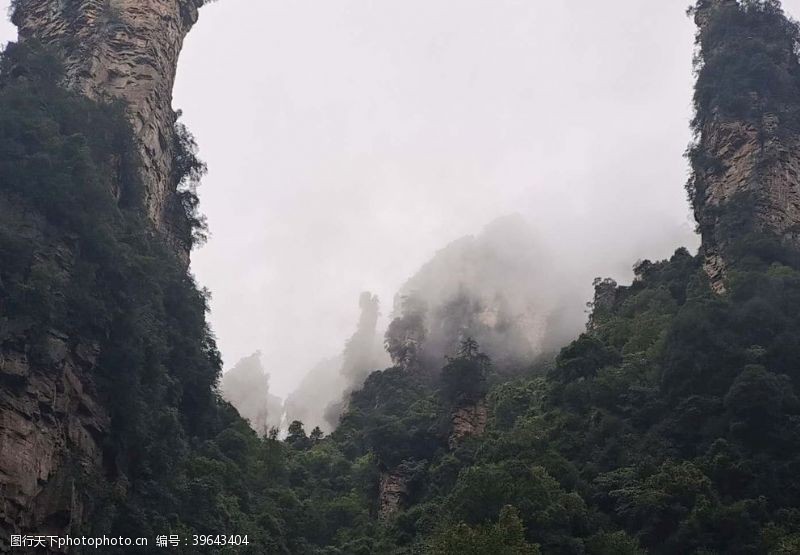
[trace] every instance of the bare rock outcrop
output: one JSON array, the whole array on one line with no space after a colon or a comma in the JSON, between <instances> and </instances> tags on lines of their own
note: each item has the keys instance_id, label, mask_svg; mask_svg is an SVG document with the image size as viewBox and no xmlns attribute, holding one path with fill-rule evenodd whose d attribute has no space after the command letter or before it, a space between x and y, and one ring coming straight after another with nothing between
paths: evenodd
<instances>
[{"instance_id":1,"label":"bare rock outcrop","mask_svg":"<svg viewBox=\"0 0 800 555\"><path fill-rule=\"evenodd\" d=\"M178 208L173 175L173 160L175 113L172 108L172 93L178 60L184 38L197 19L202 0L75 0L68 2L60 0L17 0L11 20L18 26L20 41L34 39L57 48L64 58L67 86L94 99L119 99L127 104L129 117L138 140L143 161L143 179L146 191L145 203L150 218L156 227L173 246L178 254L187 261L189 245L185 244L187 225Z\"/></svg>"},{"instance_id":2,"label":"bare rock outcrop","mask_svg":"<svg viewBox=\"0 0 800 555\"><path fill-rule=\"evenodd\" d=\"M100 349L79 337L66 337L57 330L36 330L23 318L11 319L0 314L0 553L8 549L8 537L15 532L66 535L86 517L76 481L109 468L114 463L104 459L101 445L111 423L91 379ZM13 22L18 26L20 41L34 40L55 47L64 58L66 86L91 98L124 101L142 156L145 203L151 222L188 265L187 220L179 208L173 166L176 115L171 106L173 84L182 41L198 17L199 0L19 0L14 3ZM37 253L54 278L71 274L75 250L68 237L60 242L39 241L48 224L0 194L0 223L12 237L35 239L48 247ZM111 191L119 198L123 191Z\"/></svg>"},{"instance_id":3,"label":"bare rock outcrop","mask_svg":"<svg viewBox=\"0 0 800 555\"><path fill-rule=\"evenodd\" d=\"M719 293L725 292L725 281L732 250L732 225L725 225L724 219L735 211L734 201L747 197L749 203L747 214L749 230L776 236L788 247L800 248L800 134L777 113L762 110L763 100L756 92L752 92L749 99L755 113L762 113L758 118L731 117L721 113L716 106L704 118L702 126L697 130L698 140L693 157L694 166L693 201L695 215L702 237L701 251L705 259L704 266L714 290ZM737 0L705 0L698 3L693 15L702 35L703 31L722 10L740 9ZM797 63L795 54L789 50L790 46L782 45L788 49L781 59L787 70ZM743 228L743 222L736 222L736 228Z\"/></svg>"},{"instance_id":4,"label":"bare rock outcrop","mask_svg":"<svg viewBox=\"0 0 800 555\"><path fill-rule=\"evenodd\" d=\"M22 333L15 345L5 341L0 358L0 426L0 527L3 531L0 537L33 529L39 534L65 534L82 519L81 502L74 492L77 469L90 472L100 466L102 458L100 444L109 424L107 413L95 402L93 387L85 379L94 363L95 354L91 348L83 345L70 346L68 338L50 334L45 351L34 355L25 347L25 337Z\"/></svg>"},{"instance_id":5,"label":"bare rock outcrop","mask_svg":"<svg viewBox=\"0 0 800 555\"><path fill-rule=\"evenodd\" d=\"M68 337L55 330L34 330L28 320L0 315L0 553L7 549L10 534L30 532L45 534L64 535L81 522L84 511L80 497L75 494L77 479L103 469L102 439L110 426L108 414L100 404L91 376L99 354L97 346L79 339ZM3 195L0 195L0 228L22 239L41 241L43 222ZM71 270L73 255L67 244L55 243L40 255L52 263L52 272L68 274Z\"/></svg>"},{"instance_id":6,"label":"bare rock outcrop","mask_svg":"<svg viewBox=\"0 0 800 555\"><path fill-rule=\"evenodd\" d=\"M776 124L777 116L771 116L759 126L743 122L711 122L702 132L702 148L719 163L718 167L702 176L705 186L702 197L696 199L696 213L702 234L706 270L716 291L723 292L726 268L725 257L729 237L726 229L720 225L720 217L729 201L739 194L751 194L755 203L752 215L755 229L775 234L794 247L800 247L800 136L779 136L771 132L771 127Z\"/></svg>"},{"instance_id":7,"label":"bare rock outcrop","mask_svg":"<svg viewBox=\"0 0 800 555\"><path fill-rule=\"evenodd\" d=\"M409 476L401 466L391 471L386 471L381 473L379 487L379 518L386 519L393 515L400 509L407 498L409 491Z\"/></svg>"},{"instance_id":8,"label":"bare rock outcrop","mask_svg":"<svg viewBox=\"0 0 800 555\"><path fill-rule=\"evenodd\" d=\"M586 305L590 308L590 315L587 324L587 330L592 331L597 329L598 325L598 320L602 320L603 315L611 311L616 303L618 295L618 291L617 282L610 278L604 278L596 277L593 283L594 291L594 300Z\"/></svg>"},{"instance_id":9,"label":"bare rock outcrop","mask_svg":"<svg viewBox=\"0 0 800 555\"><path fill-rule=\"evenodd\" d=\"M488 419L488 409L484 400L477 403L456 408L451 417L451 432L448 440L448 444L451 449L455 448L465 438L471 436L480 436L485 432Z\"/></svg>"}]
</instances>

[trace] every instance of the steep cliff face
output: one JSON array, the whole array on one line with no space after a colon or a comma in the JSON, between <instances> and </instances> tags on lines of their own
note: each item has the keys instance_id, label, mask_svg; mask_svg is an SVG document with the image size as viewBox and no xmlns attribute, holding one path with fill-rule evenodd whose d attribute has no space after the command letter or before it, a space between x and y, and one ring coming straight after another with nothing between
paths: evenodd
<instances>
[{"instance_id":1,"label":"steep cliff face","mask_svg":"<svg viewBox=\"0 0 800 555\"><path fill-rule=\"evenodd\" d=\"M183 38L197 19L198 0L17 0L13 5L21 43L41 43L54 47L64 61L64 86L92 99L123 100L141 159L135 171L142 181L123 178L122 156L99 154L90 141L86 155L108 163L95 173L74 169L71 179L103 191L85 192L70 183L79 204L70 208L54 196L51 202L71 217L55 217L47 205L26 197L37 193L43 200L56 185L52 176L41 183L25 168L47 141L29 140L30 152L6 148L0 194L0 252L8 258L0 266L0 552L7 548L11 533L66 534L86 524L86 484L78 481L114 469L115 461L104 453L113 412L95 386L97 368L104 351L97 339L69 332L64 320L42 329L42 322L55 319L45 312L58 310L50 306L40 314L28 308L40 288L54 293L51 306L64 301L65 296L85 286L86 268L95 268L84 232L93 228L100 234L108 234L107 220L114 218L113 204L91 204L110 192L118 203L136 182L136 197L143 196L143 206L151 223L186 267L188 261L190 228L176 192L174 160L176 116L171 107L173 81ZM104 224L66 229L82 219L80 209L109 214L95 219ZM113 278L101 271L89 278L106 287ZM14 256L16 245L28 245L32 256ZM23 298L13 282L33 293ZM7 70L3 76L13 82L17 72ZM3 138L7 140L17 131L9 128ZM28 131L32 137L43 130L39 128Z\"/></svg>"},{"instance_id":2,"label":"steep cliff face","mask_svg":"<svg viewBox=\"0 0 800 555\"><path fill-rule=\"evenodd\" d=\"M747 9L734 0L706 0L698 3L694 13L698 30L698 61L699 83L696 95L697 116L695 120L696 143L691 152L694 174L690 187L696 219L701 233L705 268L715 292L724 292L728 267L735 256L735 241L741 232L767 234L777 238L786 246L800 249L800 134L795 120L798 88L798 63L795 38L796 28L786 21L778 8L745 16ZM729 86L723 79L727 75L737 80Z\"/></svg>"},{"instance_id":3,"label":"steep cliff face","mask_svg":"<svg viewBox=\"0 0 800 555\"><path fill-rule=\"evenodd\" d=\"M706 270L716 291L723 292L726 274L726 254L730 237L727 230L720 221L728 202L740 195L752 195L753 205L751 215L755 230L776 234L792 247L800 247L800 140L800 136L778 136L773 133L778 124L777 116L765 116L761 126L743 122L716 122L707 126L703 133L703 149L720 162L720 168L705 176L708 186L695 205L697 217L702 234Z\"/></svg>"},{"instance_id":4,"label":"steep cliff face","mask_svg":"<svg viewBox=\"0 0 800 555\"><path fill-rule=\"evenodd\" d=\"M69 533L72 527L81 523L83 515L80 498L75 495L76 484L68 466L76 465L90 472L101 465L102 457L100 439L107 432L109 421L106 412L97 404L91 383L86 378L95 362L91 347L79 344L71 347L67 338L54 333L49 338L47 350L32 359L26 351L23 334L18 343L4 342L0 363L0 435L0 489L3 506L0 512L0 527L7 531L36 530L42 533Z\"/></svg>"},{"instance_id":5,"label":"steep cliff face","mask_svg":"<svg viewBox=\"0 0 800 555\"><path fill-rule=\"evenodd\" d=\"M477 402L478 403L463 406L456 408L451 417L451 431L448 441L449 448L454 449L465 438L471 436L480 436L485 432L488 419L488 408L484 400Z\"/></svg>"},{"instance_id":6,"label":"steep cliff face","mask_svg":"<svg viewBox=\"0 0 800 555\"><path fill-rule=\"evenodd\" d=\"M24 530L40 530L44 533L66 533L83 519L80 499L74 495L74 466L90 471L100 466L102 456L101 439L109 427L109 416L96 400L96 393L91 377L98 355L97 345L69 337L51 328L42 339L32 340L32 320L9 318L0 313L0 553L4 550L4 536ZM40 241L46 224L0 193L0 234L16 236L25 241ZM51 269L69 273L75 260L71 251L63 242L40 254L56 263Z\"/></svg>"},{"instance_id":7,"label":"steep cliff face","mask_svg":"<svg viewBox=\"0 0 800 555\"><path fill-rule=\"evenodd\" d=\"M387 519L396 513L401 509L407 498L409 492L408 485L409 478L402 467L390 471L386 471L381 473L379 485L379 517L382 519Z\"/></svg>"},{"instance_id":8,"label":"steep cliff face","mask_svg":"<svg viewBox=\"0 0 800 555\"><path fill-rule=\"evenodd\" d=\"M175 194L176 185L173 175L174 128L176 117L171 105L173 88L177 65L184 38L198 18L198 8L204 0L78 0L67 2L56 0L16 0L12 20L18 26L20 41L33 39L56 47L64 57L67 86L94 99L121 99L128 105L128 115L139 143L143 165L142 170L148 215L181 257L188 261L187 224L182 217Z\"/></svg>"}]
</instances>

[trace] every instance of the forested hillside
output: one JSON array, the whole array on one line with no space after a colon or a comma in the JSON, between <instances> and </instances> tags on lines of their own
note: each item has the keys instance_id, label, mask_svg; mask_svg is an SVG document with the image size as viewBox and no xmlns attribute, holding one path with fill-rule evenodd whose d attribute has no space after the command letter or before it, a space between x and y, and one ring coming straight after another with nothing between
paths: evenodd
<instances>
[{"instance_id":1,"label":"forested hillside","mask_svg":"<svg viewBox=\"0 0 800 555\"><path fill-rule=\"evenodd\" d=\"M0 407L21 412L19 399L29 399L37 423L74 417L86 422L67 438L67 460L35 501L32 516L4 508L0 546L10 530L141 536L202 533L248 535L247 547L207 547L208 553L364 554L624 554L800 553L800 285L800 259L791 233L758 223L771 208L756 194L713 205L707 198L729 163L707 141L718 125L752 126L767 145L794 135L800 103L799 30L774 1L701 2L694 12L703 23L697 39L696 144L689 150L694 170L688 189L704 234L715 239L714 246L694 255L680 247L668 261L638 261L632 285L599 279L586 330L551 360L524 362L499 372L474 338L462 336L459 348L435 365L406 349L401 365L372 373L345 406L338 427L327 437L293 422L284 441L276 432L260 438L216 392L221 360L206 322L207 296L148 222L141 191L140 155L121 106L99 103L61 88L63 70L57 54L33 42L8 47L0 64L0 346L21 358L0 360ZM190 134L179 127L171 166L186 220L200 226L192 184L202 171ZM86 395L65 406L45 403L36 387L55 370L76 377ZM759 171L772 151L765 146L746 181L755 190L764 182ZM390 336L393 349L409 336Z\"/></svg>"},{"instance_id":2,"label":"forested hillside","mask_svg":"<svg viewBox=\"0 0 800 555\"><path fill-rule=\"evenodd\" d=\"M796 396L800 350L800 275L794 242L762 221L776 216L763 198L781 177L765 171L778 144L797 132L793 123L800 91L797 25L785 17L777 2L700 2L693 13L699 21L695 128L698 143L689 150L695 172L688 187L702 225L709 225L700 211L715 212L712 233L724 240L724 286L709 269L710 248L695 257L681 248L668 261L636 263L636 281L625 287L600 279L586 333L562 350L553 364L518 369L517 379L500 378L474 342L465 337L461 350L439 366L406 371L396 368L373 374L360 392L355 393L338 429L326 440L309 439L296 425L286 443L286 483L298 497L313 534L304 533L301 546L291 533L288 552L303 552L334 544L343 553L794 553L800 551L797 470L800 466L800 405ZM712 135L735 126L752 128L763 137L758 160L743 178L754 192L717 205L702 197L735 163L707 156ZM463 433L454 433L466 415L473 415Z\"/></svg>"}]
</instances>

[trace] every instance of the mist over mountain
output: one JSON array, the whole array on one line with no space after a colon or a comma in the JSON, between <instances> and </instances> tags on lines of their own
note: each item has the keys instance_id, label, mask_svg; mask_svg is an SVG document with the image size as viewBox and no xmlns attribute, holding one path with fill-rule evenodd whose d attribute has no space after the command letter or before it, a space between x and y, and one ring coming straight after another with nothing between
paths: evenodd
<instances>
[{"instance_id":1,"label":"mist over mountain","mask_svg":"<svg viewBox=\"0 0 800 555\"><path fill-rule=\"evenodd\" d=\"M583 287L575 287L569 277L570 265L560 260L557 252L545 247L521 215L511 215L492 221L477 235L464 237L444 247L403 285L395 297L394 318L386 334L386 342L395 363L437 365L456 352L461 342L468 337L476 339L497 364L508 366L529 364L539 355L557 349L581 331L585 321L585 301L581 299Z\"/></svg>"},{"instance_id":2,"label":"mist over mountain","mask_svg":"<svg viewBox=\"0 0 800 555\"><path fill-rule=\"evenodd\" d=\"M195 282L189 255L208 233L196 190L206 170L195 139L170 102L179 52L206 2L199 0L15 0L11 10L20 38L0 52L0 553L164 552L305 555L626 555L800 554L800 23L787 16L778 0L697 0L686 13L696 26L689 180L681 180L702 241L698 250L674 242L674 213L644 210L634 226L615 221L614 205L645 206L646 186L637 184L616 195L599 180L580 194L598 227L573 225L583 214L564 202L547 223L511 214L472 230L477 213L490 220L497 214L478 198L479 178L439 192L446 201L463 192L449 219L423 201L444 228L458 220L460 238L431 253L422 219L391 208L413 203L423 188L394 187L392 202L359 205L387 219L393 235L417 237L406 250L383 245L382 256L317 257L336 233L356 247L371 243L375 221L345 218L335 207L364 202L375 189L332 187L313 206L354 227L321 224L309 204L302 234L283 234L284 247L309 265L282 265L244 237L237 247L277 272L294 293L272 308L268 319L282 328L271 340L281 348L244 357L226 373L210 321L210 294ZM611 19L651 39L644 4L538 3L550 12L540 29L553 39L545 52L525 51L561 67L570 40L585 45L587 20L600 38L578 65L586 86L574 87L562 72L545 83L581 103L572 111L529 102L542 117L525 121L502 94L485 103L443 93L439 111L459 102L506 130L511 123L536 132L546 147L571 116L570 140L588 131L607 136L581 113L600 112L628 127L627 108L663 86L643 90L625 73L610 76L623 93L617 103L603 102L594 80L612 65L589 63L612 36ZM458 8L433 6L441 20L389 18L376 34L445 26L467 10L496 34L474 33L455 59L503 68L487 46L531 33L513 10L534 4L466 2ZM352 318L295 277L313 271L316 283L369 282L381 259L412 274L395 293L389 315L374 291L351 295ZM587 157L570 147L554 166L636 166L637 147L608 139ZM310 5L302 26L280 22L294 33L332 24L324 15L332 4L361 17L400 7L337 2ZM319 345L340 338L284 403L274 395L275 379L295 372L294 362L320 358ZM600 278L637 248L638 237L613 240L639 228L655 256L627 262L630 279ZM484 144L525 157L534 153L504 134ZM298 147L303 166L323 167L338 156ZM661 74L658 55L633 66L620 54L630 73ZM225 269L243 302L255 304L247 280ZM342 129L352 121L346 111L314 105L314 116L330 113ZM226 148L241 160L249 146L225 134ZM467 117L467 136L484 138L483 127ZM436 146L424 156L441 164L447 149ZM439 64L471 82L481 74ZM652 128L657 117L648 108L638 125ZM559 170L546 186L570 188ZM515 59L514 76L531 65L524 55ZM363 156L352 156L343 165L369 167ZM379 67L389 72L403 64L389 57ZM281 183L279 195L295 197L292 184ZM399 128L383 121L383 133L394 138ZM422 98L441 92L430 86L415 92ZM254 198L241 198L249 209L264 209ZM464 177L472 174L469 157L461 157ZM230 120L232 105L213 109ZM303 304L318 319L297 316ZM488 185L484 201L500 193ZM249 225L264 219L238 217Z\"/></svg>"},{"instance_id":3,"label":"mist over mountain","mask_svg":"<svg viewBox=\"0 0 800 555\"><path fill-rule=\"evenodd\" d=\"M330 431L335 423L329 422L327 412L330 405L342 403L347 381L341 373L342 363L342 355L321 361L307 372L298 386L286 399L284 404L287 424L297 420L311 427L317 426L324 431Z\"/></svg>"},{"instance_id":4,"label":"mist over mountain","mask_svg":"<svg viewBox=\"0 0 800 555\"><path fill-rule=\"evenodd\" d=\"M359 299L360 314L357 330L347 342L341 355L321 362L309 371L299 386L286 400L286 424L296 420L329 431L334 428L351 392L361 387L370 372L384 369L392 363L407 368L420 366L437 367L457 352L462 341L468 337L476 339L499 367L510 371L531 365L540 355L555 352L585 327L585 299L580 298L585 287L577 287L569 277L569 267L537 240L534 230L521 215L510 215L491 222L478 234L461 238L442 248L409 279L396 294L388 329L378 329L380 305L376 296L366 292Z\"/></svg>"},{"instance_id":5,"label":"mist over mountain","mask_svg":"<svg viewBox=\"0 0 800 555\"><path fill-rule=\"evenodd\" d=\"M210 240L193 254L193 267L200 283L212 290L210 318L227 368L257 349L279 364L271 371L273 391L285 397L315 363L340 351L359 315L354 299L366 289L381 297L384 329L399 287L440 249L457 238L476 234L494 218L517 211L529 220L541 242L559 255L559 267L572 264L578 310L591 298L593 277L609 275L621 283L633 278L631 268L636 259L669 257L675 245L698 246L684 192L673 184L685 182L688 164L681 156L690 140L692 24L674 4L621 0L612 8L592 0L576 0L575 4L499 0L489 8L484 0L466 0L457 4L420 0L364 6L357 0L328 3L265 1L221 0L203 7L198 23L187 38L178 69L175 98L210 170L198 192L211 230Z\"/></svg>"},{"instance_id":6,"label":"mist over mountain","mask_svg":"<svg viewBox=\"0 0 800 555\"><path fill-rule=\"evenodd\" d=\"M369 292L363 292L359 299L360 316L354 333L343 347L343 351L337 356L321 361L306 374L298 388L288 396L285 403L286 415L286 422L300 421L311 426L318 426L324 431L329 431L335 428L350 393L360 387L371 372L381 369L388 365L389 361L383 349L381 338L377 330L379 314L379 299Z\"/></svg>"},{"instance_id":7,"label":"mist over mountain","mask_svg":"<svg viewBox=\"0 0 800 555\"><path fill-rule=\"evenodd\" d=\"M242 417L246 419L254 430L261 435L266 435L270 429L280 427L283 414L283 400L269 392L269 375L262 366L261 353L257 352L252 355L241 360L231 369L224 373L219 386L222 397L236 408Z\"/></svg>"}]
</instances>

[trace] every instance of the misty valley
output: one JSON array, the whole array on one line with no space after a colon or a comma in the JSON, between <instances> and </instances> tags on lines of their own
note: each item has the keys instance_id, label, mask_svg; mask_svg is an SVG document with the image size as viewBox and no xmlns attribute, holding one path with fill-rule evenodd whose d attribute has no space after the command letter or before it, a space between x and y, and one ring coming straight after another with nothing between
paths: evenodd
<instances>
[{"instance_id":1,"label":"misty valley","mask_svg":"<svg viewBox=\"0 0 800 555\"><path fill-rule=\"evenodd\" d=\"M459 239L439 250L396 294L390 312L393 316L386 329L379 329L380 300L370 292L363 292L358 300L360 315L353 331L339 354L333 353L310 369L298 387L284 401L269 392L269 377L258 352L245 358L224 374L220 383L221 394L263 435L271 429L285 430L294 420L326 433L335 429L352 393L361 388L370 374L377 369L399 367L410 373L443 366L449 356L458 352L462 341L472 337L492 360L496 371L509 375L553 359L561 346L577 335L585 324L585 307L578 303L571 303L570 290L557 271L543 275L539 268L555 255L538 245L533 231L521 216L515 215L494 220L477 236Z\"/></svg>"},{"instance_id":2,"label":"misty valley","mask_svg":"<svg viewBox=\"0 0 800 555\"><path fill-rule=\"evenodd\" d=\"M273 2L221 11L230 0L12 0L8 8L15 31L0 55L0 553L233 553L311 555L483 555L800 554L800 381L800 25L779 0L696 0L689 8L609 5L463 2L457 17L437 4L428 12L339 0L319 6ZM664 12L675 10L694 35L691 80L690 142L678 167L689 179L670 184L695 228L686 234L657 192L665 175L642 149L671 124L642 97L669 90L666 66L648 58L683 46L650 42ZM286 48L292 71L265 62L247 72L265 81L254 97L221 75L203 91L177 63L191 29L208 15L219 25L196 67L213 74L218 55L234 75L242 60L225 48L246 33L226 34L226 13L253 8L251 20L275 15L280 39L256 38L265 49L298 34L323 34L307 47ZM173 108L174 89L214 97L221 82L231 99L204 108L221 127L194 138L191 116ZM600 28L601 46L560 24L574 20L578 30L616 21L647 54L641 67L628 43ZM517 11L556 22L540 29L549 48L535 48ZM472 18L467 40L436 17ZM527 62L551 69L517 82ZM599 128L583 109L621 120ZM603 48L618 49L621 66L600 61ZM286 174L247 174L253 162ZM277 136L273 152L251 137ZM236 179L257 182L241 199ZM531 59L492 56L519 48ZM275 130L258 129L264 113L271 114ZM252 112L252 120L232 116L241 105ZM310 97L289 93L296 78ZM532 121L539 146L527 152ZM627 164L647 179L630 182ZM328 90L312 85L318 77L332 80ZM222 222L237 236L214 233ZM444 119L426 122L427 108ZM208 135L210 160L200 155ZM342 66L325 67L328 54Z\"/></svg>"}]
</instances>

